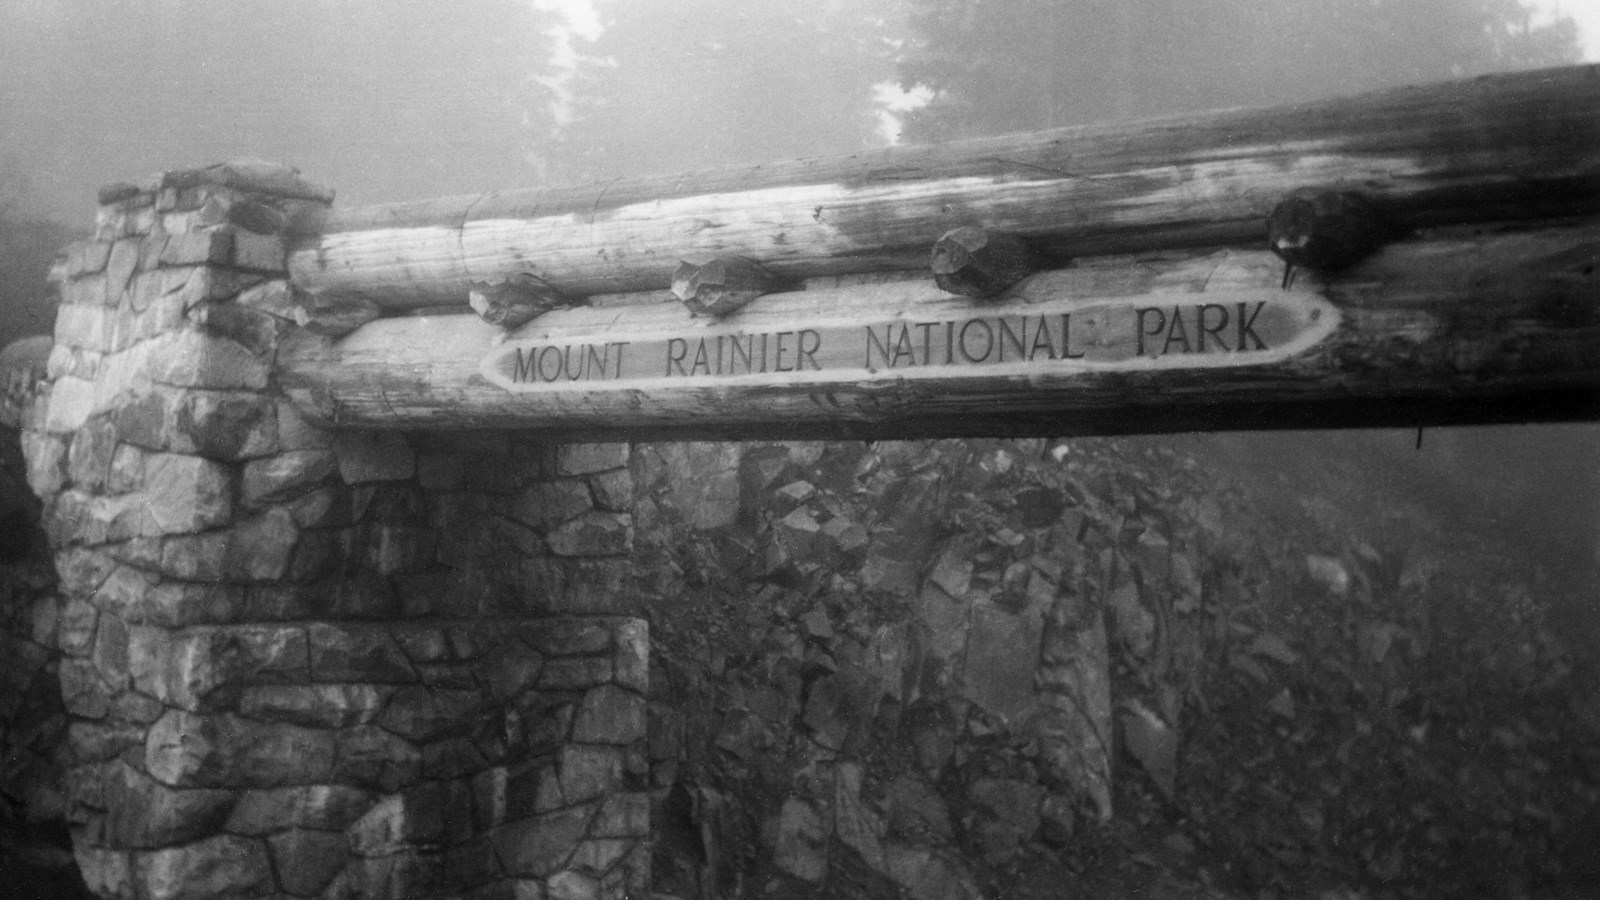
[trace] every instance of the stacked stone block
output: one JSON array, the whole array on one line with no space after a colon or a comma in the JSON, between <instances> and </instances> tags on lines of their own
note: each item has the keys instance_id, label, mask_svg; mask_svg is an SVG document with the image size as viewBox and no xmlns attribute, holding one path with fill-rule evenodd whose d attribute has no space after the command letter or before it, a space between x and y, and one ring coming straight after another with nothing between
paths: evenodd
<instances>
[{"instance_id":1,"label":"stacked stone block","mask_svg":"<svg viewBox=\"0 0 1600 900\"><path fill-rule=\"evenodd\" d=\"M645 704L648 634L624 601L632 494L625 445L542 446L507 434L444 436L328 432L307 421L274 384L272 361L296 295L283 270L288 233L331 198L284 167L239 162L106 189L94 237L67 252L49 387L33 411L24 439L31 487L41 496L62 585L60 679L71 753L66 802L80 866L95 893L115 898L326 897L620 898L648 884Z\"/></svg>"}]
</instances>

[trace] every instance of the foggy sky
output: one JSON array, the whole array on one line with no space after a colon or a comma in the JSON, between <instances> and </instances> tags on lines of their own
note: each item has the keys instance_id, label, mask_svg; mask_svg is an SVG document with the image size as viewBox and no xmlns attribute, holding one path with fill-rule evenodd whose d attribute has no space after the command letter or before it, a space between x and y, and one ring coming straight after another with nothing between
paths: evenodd
<instances>
[{"instance_id":1,"label":"foggy sky","mask_svg":"<svg viewBox=\"0 0 1600 900\"><path fill-rule=\"evenodd\" d=\"M246 155L295 164L309 178L337 189L341 206L536 185L544 179L575 180L850 151L885 142L895 123L882 105L895 74L890 53L906 37L898 0L824 0L790 7L744 0L686 0L657 8L683 11L656 34L631 37L623 60L595 43L628 0L385 0L368 4L351 0L155 0L121 4L100 0L0 0L0 199L75 227L88 223L99 184ZM1566 11L1600 21L1600 4L1566 2ZM829 53L844 37L883 45ZM600 99L579 97L586 83L616 92ZM867 29L859 23L869 10L884 20Z\"/></svg>"},{"instance_id":2,"label":"foggy sky","mask_svg":"<svg viewBox=\"0 0 1600 900\"><path fill-rule=\"evenodd\" d=\"M790 5L744 0L660 0L649 15L619 27L617 13L628 0L380 0L143 0L0 0L0 203L80 229L90 223L99 185L245 155L294 164L310 179L337 189L339 205L384 202L600 178L850 151L885 143L894 132L895 54L906 46L905 0L826 0ZM1600 432L1582 428L1517 431L1546 447L1565 446L1563 479L1580 479ZM1594 534L1597 500L1591 479L1576 501L1557 505L1552 522L1559 531ZM1600 2L1564 0L1565 11L1577 15L1588 60L1600 60ZM1547 462L1498 446L1469 468L1489 473L1498 459L1516 468L1547 468ZM1430 439L1429 453L1479 452L1449 437ZM1518 495L1555 497L1559 485ZM1273 95L1259 86L1242 103Z\"/></svg>"}]
</instances>

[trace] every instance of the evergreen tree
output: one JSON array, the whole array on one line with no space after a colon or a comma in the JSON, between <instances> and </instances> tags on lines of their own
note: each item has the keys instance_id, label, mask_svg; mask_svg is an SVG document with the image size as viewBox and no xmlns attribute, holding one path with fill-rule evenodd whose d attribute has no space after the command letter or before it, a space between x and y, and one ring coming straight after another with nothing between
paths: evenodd
<instances>
[{"instance_id":1,"label":"evergreen tree","mask_svg":"<svg viewBox=\"0 0 1600 900\"><path fill-rule=\"evenodd\" d=\"M69 231L58 223L22 215L0 201L0 347L24 336L50 333L54 325L55 302L46 280L50 265L59 249L70 239Z\"/></svg>"},{"instance_id":2,"label":"evergreen tree","mask_svg":"<svg viewBox=\"0 0 1600 900\"><path fill-rule=\"evenodd\" d=\"M1282 0L1269 4L1227 0L912 0L911 26L915 37L900 60L899 77L904 88L920 86L933 91L933 101L907 118L906 136L913 140L936 140L1233 106L1286 103L1404 83L1419 83L1492 71L1573 63L1579 56L1576 27L1569 18L1538 26L1518 0Z\"/></svg>"},{"instance_id":3,"label":"evergreen tree","mask_svg":"<svg viewBox=\"0 0 1600 900\"><path fill-rule=\"evenodd\" d=\"M897 24L894 0L863 3L844 0L804 4L728 3L723 0L684 0L668 4L605 0L599 5L604 29L574 81L574 122L559 132L560 144L551 149L553 179L560 182L611 178L621 174L674 173L721 165L846 152L880 143L872 100L872 85L894 79L892 35Z\"/></svg>"}]
</instances>

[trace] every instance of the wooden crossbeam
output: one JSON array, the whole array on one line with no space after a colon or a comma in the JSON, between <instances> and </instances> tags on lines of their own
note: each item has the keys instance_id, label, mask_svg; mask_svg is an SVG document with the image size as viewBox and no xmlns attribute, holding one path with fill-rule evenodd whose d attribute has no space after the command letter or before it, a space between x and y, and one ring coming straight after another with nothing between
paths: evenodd
<instances>
[{"instance_id":1,"label":"wooden crossbeam","mask_svg":"<svg viewBox=\"0 0 1600 900\"><path fill-rule=\"evenodd\" d=\"M667 289L681 256L736 255L755 261L786 280L841 273L924 268L933 241L956 226L1021 234L1058 258L1263 241L1268 210L1289 190L1307 186L1358 189L1401 225L1414 226L1595 213L1600 207L1600 68L1582 66L1407 88L1272 109L1201 114L1128 124L1074 128L664 177L619 179L572 189L538 189L334 210L302 232L289 260L294 280L311 293L358 296L390 310L466 303L472 286L532 274L568 297Z\"/></svg>"},{"instance_id":2,"label":"wooden crossbeam","mask_svg":"<svg viewBox=\"0 0 1600 900\"><path fill-rule=\"evenodd\" d=\"M1385 426L1600 418L1600 68L1585 66L1410 88L1283 108L1215 113L602 184L332 211L300 232L289 260L294 282L329 308L357 305L390 313L343 337L304 328L279 349L278 378L312 416L341 427L513 427L564 439L1071 434L1323 426ZM490 293L524 281L542 286L537 318L503 316ZM1294 277L1266 247L1270 213L1275 251L1308 270ZM476 293L477 315L437 315Z\"/></svg>"},{"instance_id":3,"label":"wooden crossbeam","mask_svg":"<svg viewBox=\"0 0 1600 900\"><path fill-rule=\"evenodd\" d=\"M301 407L337 426L430 428L507 427L572 439L814 437L875 438L1001 434L1055 435L1328 426L1382 426L1598 418L1600 409L1600 224L1590 218L1531 226L1459 227L1422 231L1331 277L1306 272L1284 291L1281 260L1264 250L1192 250L1100 257L1032 276L995 299L950 296L925 279L768 294L721 319L697 317L668 294L654 303L557 309L508 334L469 315L382 318L339 340L300 332L280 351L278 378Z\"/></svg>"}]
</instances>

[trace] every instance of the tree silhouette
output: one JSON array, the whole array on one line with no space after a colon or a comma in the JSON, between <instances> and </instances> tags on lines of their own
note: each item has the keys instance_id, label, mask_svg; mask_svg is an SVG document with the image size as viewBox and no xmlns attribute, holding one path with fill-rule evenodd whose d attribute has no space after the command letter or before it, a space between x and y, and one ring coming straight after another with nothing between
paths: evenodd
<instances>
[{"instance_id":1,"label":"tree silhouette","mask_svg":"<svg viewBox=\"0 0 1600 900\"><path fill-rule=\"evenodd\" d=\"M899 79L905 89L920 86L933 91L933 101L906 118L907 139L935 140L1233 106L1286 103L1392 85L1575 62L1579 56L1576 27L1569 18L1538 25L1518 0L1288 0L1267 4L1230 0L912 0L910 19L915 38L900 60Z\"/></svg>"},{"instance_id":2,"label":"tree silhouette","mask_svg":"<svg viewBox=\"0 0 1600 900\"><path fill-rule=\"evenodd\" d=\"M553 178L561 183L647 173L666 174L715 166L845 152L880 143L872 100L872 85L894 78L893 33L900 21L891 14L898 0L785 4L693 0L655 4L612 0L598 4L605 31L585 49L587 58L574 81L574 122L559 131L560 146L551 148Z\"/></svg>"},{"instance_id":3,"label":"tree silhouette","mask_svg":"<svg viewBox=\"0 0 1600 900\"><path fill-rule=\"evenodd\" d=\"M24 336L51 333L54 323L55 301L47 282L49 268L57 253L72 237L70 230L56 222L26 214L18 199L21 192L15 176L0 179L0 347Z\"/></svg>"}]
</instances>

